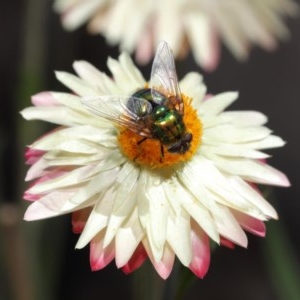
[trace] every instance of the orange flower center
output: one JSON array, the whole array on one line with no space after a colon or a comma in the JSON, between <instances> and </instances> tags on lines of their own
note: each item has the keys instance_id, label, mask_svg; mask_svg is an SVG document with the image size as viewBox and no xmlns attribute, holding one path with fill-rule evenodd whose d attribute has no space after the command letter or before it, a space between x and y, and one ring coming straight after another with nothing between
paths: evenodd
<instances>
[{"instance_id":1,"label":"orange flower center","mask_svg":"<svg viewBox=\"0 0 300 300\"><path fill-rule=\"evenodd\" d=\"M190 143L189 149L183 153L172 153L168 151L168 145L164 145L158 138L146 138L138 134L127 128L122 128L119 133L118 142L122 153L135 163L153 168L158 168L169 167L188 160L194 155L200 145L203 130L201 121L198 117L195 109L191 105L191 101L192 99L182 94L181 96L184 104L184 111L183 122L188 133L192 134L192 140Z\"/></svg>"}]
</instances>

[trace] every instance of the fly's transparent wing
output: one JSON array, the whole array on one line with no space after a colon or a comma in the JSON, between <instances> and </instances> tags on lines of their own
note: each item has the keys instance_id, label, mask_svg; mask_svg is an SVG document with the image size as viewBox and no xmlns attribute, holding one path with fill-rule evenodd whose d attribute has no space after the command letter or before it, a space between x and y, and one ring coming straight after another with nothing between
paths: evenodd
<instances>
[{"instance_id":1,"label":"fly's transparent wing","mask_svg":"<svg viewBox=\"0 0 300 300\"><path fill-rule=\"evenodd\" d=\"M113 122L138 134L146 137L151 138L152 137L148 124L149 116L152 110L152 106L147 100L134 97L122 96L106 95L108 96L88 97L84 97L80 99L82 103L87 110L94 114Z\"/></svg>"},{"instance_id":2,"label":"fly's transparent wing","mask_svg":"<svg viewBox=\"0 0 300 300\"><path fill-rule=\"evenodd\" d=\"M184 109L178 82L173 53L172 52L168 44L164 41L162 41L158 45L152 67L150 85L151 90L153 91L152 94L153 100L159 104L161 104L161 99L156 97L155 90L162 91L165 95L168 100L166 105L174 108L181 114L183 114L183 109Z\"/></svg>"}]
</instances>

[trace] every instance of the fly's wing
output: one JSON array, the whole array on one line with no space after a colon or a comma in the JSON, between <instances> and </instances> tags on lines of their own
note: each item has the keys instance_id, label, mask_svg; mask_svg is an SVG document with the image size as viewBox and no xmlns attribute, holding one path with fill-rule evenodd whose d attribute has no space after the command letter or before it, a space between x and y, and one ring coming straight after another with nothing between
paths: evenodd
<instances>
[{"instance_id":1,"label":"fly's wing","mask_svg":"<svg viewBox=\"0 0 300 300\"><path fill-rule=\"evenodd\" d=\"M118 96L106 95L108 96L89 97L85 97L81 98L82 104L92 113L113 122L138 134L145 137L152 138L151 133L147 124L149 121L149 116L152 110L152 106L147 100L139 98L134 97L122 96Z\"/></svg>"},{"instance_id":2,"label":"fly's wing","mask_svg":"<svg viewBox=\"0 0 300 300\"><path fill-rule=\"evenodd\" d=\"M183 114L184 107L179 87L177 77L175 66L174 57L170 48L166 42L162 41L158 45L152 67L150 85L152 92L153 101L159 104L166 105L161 103L161 99L156 96L155 90L162 91L165 95L167 99L166 106L173 108L175 108L182 116Z\"/></svg>"}]
</instances>

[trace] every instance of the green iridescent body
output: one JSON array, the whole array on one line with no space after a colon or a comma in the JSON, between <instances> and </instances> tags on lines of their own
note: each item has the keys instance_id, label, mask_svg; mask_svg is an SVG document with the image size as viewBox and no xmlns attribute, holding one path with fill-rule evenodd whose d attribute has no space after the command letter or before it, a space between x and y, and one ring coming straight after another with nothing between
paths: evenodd
<instances>
[{"instance_id":1,"label":"green iridescent body","mask_svg":"<svg viewBox=\"0 0 300 300\"><path fill-rule=\"evenodd\" d=\"M185 131L185 127L183 122L182 117L177 111L168 109L167 107L162 106L158 106L154 108L153 115L154 122L151 129L153 136L154 137L160 140L163 144L167 145L176 142L182 135Z\"/></svg>"},{"instance_id":2,"label":"green iridescent body","mask_svg":"<svg viewBox=\"0 0 300 300\"><path fill-rule=\"evenodd\" d=\"M171 152L183 153L187 150L185 146L182 150L183 145L182 140L184 140L187 145L191 140L191 135L188 133L186 133L186 129L183 120L182 115L178 111L167 106L164 105L168 102L168 98L158 91L145 88L136 92L132 97L141 98L146 100L150 102L152 107L152 112L148 115L146 111L141 106L133 112L142 117L147 117L149 129L153 137L159 140L163 144L169 146L168 149ZM155 102L153 98L153 97L155 97ZM174 147L171 147L175 145L175 149ZM172 148L174 148L173 152ZM131 107L128 108L132 109Z\"/></svg>"}]
</instances>

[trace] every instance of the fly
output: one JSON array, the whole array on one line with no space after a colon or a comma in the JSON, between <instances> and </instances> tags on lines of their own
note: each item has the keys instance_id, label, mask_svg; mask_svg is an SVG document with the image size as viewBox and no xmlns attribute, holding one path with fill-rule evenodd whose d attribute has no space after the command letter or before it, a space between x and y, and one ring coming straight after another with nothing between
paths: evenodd
<instances>
[{"instance_id":1,"label":"fly","mask_svg":"<svg viewBox=\"0 0 300 300\"><path fill-rule=\"evenodd\" d=\"M142 137L140 143L147 139L156 139L160 141L163 157L163 145L166 146L168 152L173 153L183 154L188 151L193 137L191 133L187 132L183 119L184 113L184 103L182 99L178 83L173 54L167 43L163 41L158 45L152 67L150 83L150 87L141 89L137 91L130 96L112 96L86 97L82 99L82 103L86 106L89 111L113 122L136 133Z\"/></svg>"}]
</instances>

